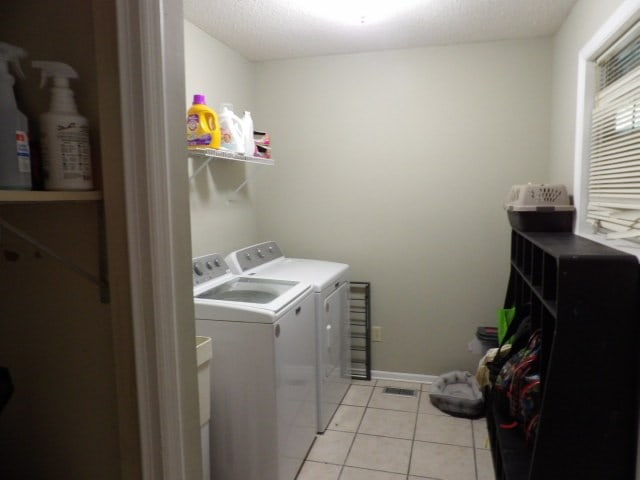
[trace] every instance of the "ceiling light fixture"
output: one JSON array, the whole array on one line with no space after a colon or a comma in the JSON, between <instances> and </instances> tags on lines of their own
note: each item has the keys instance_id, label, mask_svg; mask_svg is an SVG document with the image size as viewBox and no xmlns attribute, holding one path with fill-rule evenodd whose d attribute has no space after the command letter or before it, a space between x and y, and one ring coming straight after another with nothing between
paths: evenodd
<instances>
[{"instance_id":1,"label":"ceiling light fixture","mask_svg":"<svg viewBox=\"0 0 640 480\"><path fill-rule=\"evenodd\" d=\"M310 14L337 22L354 25L359 25L377 23L383 21L400 13L424 1L425 0L292 0L290 1Z\"/></svg>"}]
</instances>

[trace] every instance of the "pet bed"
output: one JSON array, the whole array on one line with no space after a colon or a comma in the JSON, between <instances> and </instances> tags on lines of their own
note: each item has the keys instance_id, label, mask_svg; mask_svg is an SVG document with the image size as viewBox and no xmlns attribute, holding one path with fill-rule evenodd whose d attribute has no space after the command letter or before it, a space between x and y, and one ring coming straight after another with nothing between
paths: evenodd
<instances>
[{"instance_id":1,"label":"pet bed","mask_svg":"<svg viewBox=\"0 0 640 480\"><path fill-rule=\"evenodd\" d=\"M430 400L432 404L442 411L455 416L467 418L477 418L483 416L484 412L484 399L478 383L474 375L469 372L457 371L453 371L441 375L432 385L430 393Z\"/></svg>"}]
</instances>

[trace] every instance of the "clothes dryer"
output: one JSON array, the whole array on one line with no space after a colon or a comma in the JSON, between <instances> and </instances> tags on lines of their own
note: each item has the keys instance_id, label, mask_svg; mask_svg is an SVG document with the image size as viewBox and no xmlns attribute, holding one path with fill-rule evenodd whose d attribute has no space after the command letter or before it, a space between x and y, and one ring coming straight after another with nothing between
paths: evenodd
<instances>
[{"instance_id":1,"label":"clothes dryer","mask_svg":"<svg viewBox=\"0 0 640 480\"><path fill-rule=\"evenodd\" d=\"M241 249L227 255L226 260L233 272L249 276L258 275L265 278L300 281L311 285L315 302L316 340L316 358L317 432L324 432L348 389L351 383L351 368L350 337L348 264L318 260L285 257L276 242L270 241Z\"/></svg>"},{"instance_id":2,"label":"clothes dryer","mask_svg":"<svg viewBox=\"0 0 640 480\"><path fill-rule=\"evenodd\" d=\"M216 253L193 259L194 302L196 321L196 334L212 338L211 381L211 417L210 438L211 478L217 480L294 480L313 442L316 432L314 330L314 300L311 287L303 282L232 275L223 258Z\"/></svg>"}]
</instances>

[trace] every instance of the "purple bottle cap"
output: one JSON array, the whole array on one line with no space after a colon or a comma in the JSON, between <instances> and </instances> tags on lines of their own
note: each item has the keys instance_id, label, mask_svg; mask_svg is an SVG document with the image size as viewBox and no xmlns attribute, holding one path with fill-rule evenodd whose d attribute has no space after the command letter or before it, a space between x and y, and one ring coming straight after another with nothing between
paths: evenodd
<instances>
[{"instance_id":1,"label":"purple bottle cap","mask_svg":"<svg viewBox=\"0 0 640 480\"><path fill-rule=\"evenodd\" d=\"M206 104L205 99L205 95L200 94L196 94L194 95L193 104Z\"/></svg>"}]
</instances>

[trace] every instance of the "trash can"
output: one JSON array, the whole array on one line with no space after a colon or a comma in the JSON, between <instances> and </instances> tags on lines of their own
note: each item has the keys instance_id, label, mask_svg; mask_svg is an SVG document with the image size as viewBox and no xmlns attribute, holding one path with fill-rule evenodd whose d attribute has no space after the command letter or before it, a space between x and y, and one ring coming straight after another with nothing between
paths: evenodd
<instances>
[{"instance_id":1,"label":"trash can","mask_svg":"<svg viewBox=\"0 0 640 480\"><path fill-rule=\"evenodd\" d=\"M468 344L468 348L470 352L483 355L491 348L498 348L498 327L482 326L477 328L475 336Z\"/></svg>"}]
</instances>

